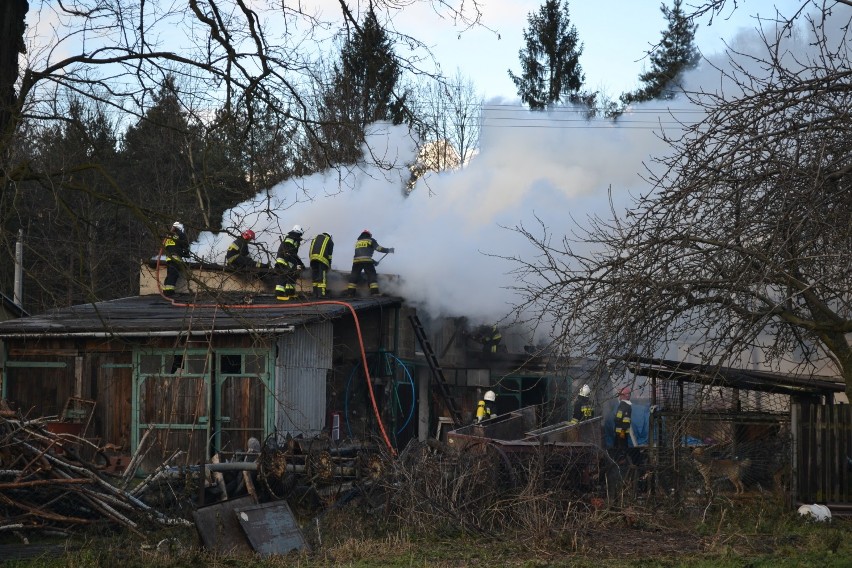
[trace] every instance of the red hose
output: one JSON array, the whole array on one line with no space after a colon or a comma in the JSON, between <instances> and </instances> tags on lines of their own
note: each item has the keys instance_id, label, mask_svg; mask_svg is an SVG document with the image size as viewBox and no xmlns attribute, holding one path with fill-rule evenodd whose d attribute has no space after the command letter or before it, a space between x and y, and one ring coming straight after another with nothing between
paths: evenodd
<instances>
[{"instance_id":1,"label":"red hose","mask_svg":"<svg viewBox=\"0 0 852 568\"><path fill-rule=\"evenodd\" d=\"M159 294L175 306L182 307L224 307L240 309L282 308L329 304L345 306L351 312L356 328L362 363L372 406L383 438L391 454L395 456L396 452L392 445L388 436L379 412L369 372L363 338L360 326L360 321L355 310L350 303L341 301L327 300L302 302L298 304L213 304L179 303L173 299L163 294L160 279L160 259L164 250L160 248L160 253L157 258L156 277Z\"/></svg>"}]
</instances>

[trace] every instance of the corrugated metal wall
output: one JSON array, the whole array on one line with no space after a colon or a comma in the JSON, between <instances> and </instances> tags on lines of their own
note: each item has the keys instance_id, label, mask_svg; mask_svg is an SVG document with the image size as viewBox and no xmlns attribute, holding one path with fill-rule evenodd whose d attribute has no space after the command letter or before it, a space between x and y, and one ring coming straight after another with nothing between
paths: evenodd
<instances>
[{"instance_id":1,"label":"corrugated metal wall","mask_svg":"<svg viewBox=\"0 0 852 568\"><path fill-rule=\"evenodd\" d=\"M328 321L299 328L292 334L283 335L279 340L275 374L276 407L275 422L279 436L297 435L316 436L326 425L326 385L328 373L332 368L333 324Z\"/></svg>"}]
</instances>

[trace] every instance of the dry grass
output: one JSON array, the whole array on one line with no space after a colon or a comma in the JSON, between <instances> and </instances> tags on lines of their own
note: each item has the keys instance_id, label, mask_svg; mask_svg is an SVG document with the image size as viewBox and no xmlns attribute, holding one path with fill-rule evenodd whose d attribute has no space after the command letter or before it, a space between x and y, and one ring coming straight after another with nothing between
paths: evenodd
<instances>
[{"instance_id":1,"label":"dry grass","mask_svg":"<svg viewBox=\"0 0 852 568\"><path fill-rule=\"evenodd\" d=\"M57 558L13 565L24 567L78 566L140 568L175 566L214 568L229 566L257 567L384 566L601 566L743 566L745 562L758 566L795 566L787 558L797 559L801 565L844 566L841 560L852 556L850 523L841 519L822 526L803 522L777 495L753 491L743 496L697 496L689 500L653 501L629 485L608 487L599 471L589 478L585 463L548 452L546 447L515 461L488 450L448 455L420 445L386 466L386 476L364 488L361 498L298 518L311 550L282 557L216 555L201 549L193 529L153 532L143 545L131 534L105 539L91 534L78 550Z\"/></svg>"}]
</instances>

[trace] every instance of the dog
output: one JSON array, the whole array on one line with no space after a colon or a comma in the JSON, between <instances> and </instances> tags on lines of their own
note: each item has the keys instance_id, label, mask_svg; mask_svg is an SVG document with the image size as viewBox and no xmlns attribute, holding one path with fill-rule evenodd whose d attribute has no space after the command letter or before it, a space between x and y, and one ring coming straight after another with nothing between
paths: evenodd
<instances>
[{"instance_id":1,"label":"dog","mask_svg":"<svg viewBox=\"0 0 852 568\"><path fill-rule=\"evenodd\" d=\"M745 472L751 465L751 460L748 458L741 460L726 458L714 458L704 455L704 448L695 448L693 451L693 458L696 468L702 476L704 482L705 488L708 493L712 493L712 482L718 479L727 479L734 485L736 495L744 493L744 484L742 480Z\"/></svg>"}]
</instances>

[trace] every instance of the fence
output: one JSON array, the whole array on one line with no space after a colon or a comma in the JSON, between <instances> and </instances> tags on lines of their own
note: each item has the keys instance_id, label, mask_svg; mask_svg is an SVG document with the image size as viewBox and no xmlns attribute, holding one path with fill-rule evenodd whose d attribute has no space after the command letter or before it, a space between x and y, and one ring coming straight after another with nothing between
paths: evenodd
<instances>
[{"instance_id":1,"label":"fence","mask_svg":"<svg viewBox=\"0 0 852 568\"><path fill-rule=\"evenodd\" d=\"M819 503L852 506L852 407L848 405L820 405L798 404L792 408L792 427L795 434L796 446L794 468L795 494L798 501L806 503Z\"/></svg>"}]
</instances>

